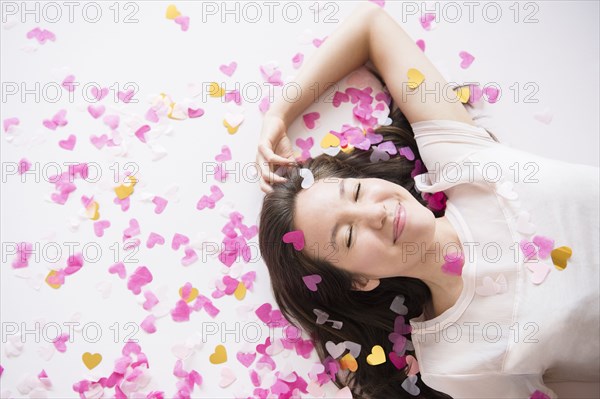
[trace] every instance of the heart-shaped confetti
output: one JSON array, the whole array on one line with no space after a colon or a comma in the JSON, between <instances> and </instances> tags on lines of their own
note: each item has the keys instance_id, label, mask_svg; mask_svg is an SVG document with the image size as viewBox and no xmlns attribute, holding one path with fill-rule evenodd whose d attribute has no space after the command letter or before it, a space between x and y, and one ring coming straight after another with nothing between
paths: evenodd
<instances>
[{"instance_id":1,"label":"heart-shaped confetti","mask_svg":"<svg viewBox=\"0 0 600 399\"><path fill-rule=\"evenodd\" d=\"M551 251L551 256L553 263L558 270L564 270L567 266L567 260L571 257L572 253L572 249L567 246L562 246Z\"/></svg>"},{"instance_id":2,"label":"heart-shaped confetti","mask_svg":"<svg viewBox=\"0 0 600 399\"><path fill-rule=\"evenodd\" d=\"M345 352L346 348L344 343L343 342L336 344L335 343L331 341L327 341L325 345L326 348L329 354L335 359L339 357Z\"/></svg>"},{"instance_id":3,"label":"heart-shaped confetti","mask_svg":"<svg viewBox=\"0 0 600 399\"><path fill-rule=\"evenodd\" d=\"M175 5L170 5L167 7L166 14L166 18L172 20L181 15L181 14Z\"/></svg>"},{"instance_id":4,"label":"heart-shaped confetti","mask_svg":"<svg viewBox=\"0 0 600 399\"><path fill-rule=\"evenodd\" d=\"M420 390L418 386L416 384L419 378L415 375L411 375L406 378L405 378L401 385L403 389L411 395L413 396L417 396L420 394Z\"/></svg>"},{"instance_id":5,"label":"heart-shaped confetti","mask_svg":"<svg viewBox=\"0 0 600 399\"><path fill-rule=\"evenodd\" d=\"M368 364L373 366L381 364L386 362L386 358L385 353L383 349L380 345L376 345L372 347L371 354L368 355L366 360Z\"/></svg>"},{"instance_id":6,"label":"heart-shaped confetti","mask_svg":"<svg viewBox=\"0 0 600 399\"><path fill-rule=\"evenodd\" d=\"M315 274L311 275L303 276L302 278L304 282L308 289L314 292L318 290L317 285L317 284L321 282L322 280L321 276L317 274Z\"/></svg>"},{"instance_id":7,"label":"heart-shaped confetti","mask_svg":"<svg viewBox=\"0 0 600 399\"><path fill-rule=\"evenodd\" d=\"M425 76L418 70L414 68L410 68L407 73L408 81L408 87L410 90L414 90L418 88L422 83L425 79Z\"/></svg>"},{"instance_id":8,"label":"heart-shaped confetti","mask_svg":"<svg viewBox=\"0 0 600 399\"><path fill-rule=\"evenodd\" d=\"M395 297L390 306L390 309L396 313L401 315L405 315L408 313L408 309L404 304L405 298L403 295L399 295Z\"/></svg>"},{"instance_id":9,"label":"heart-shaped confetti","mask_svg":"<svg viewBox=\"0 0 600 399\"><path fill-rule=\"evenodd\" d=\"M284 234L282 238L283 242L288 243L292 243L294 247L297 251L301 251L304 247L305 244L304 239L304 235L302 231L300 230L294 230L296 231L291 231Z\"/></svg>"},{"instance_id":10,"label":"heart-shaped confetti","mask_svg":"<svg viewBox=\"0 0 600 399\"><path fill-rule=\"evenodd\" d=\"M227 361L227 355L226 348L222 345L217 345L215 348L215 352L210 355L209 357L209 361L213 364L219 364L223 363Z\"/></svg>"},{"instance_id":11,"label":"heart-shaped confetti","mask_svg":"<svg viewBox=\"0 0 600 399\"><path fill-rule=\"evenodd\" d=\"M475 58L469 53L465 51L461 51L460 53L459 51L459 56L461 59L461 65L460 63L461 68L466 69L471 65Z\"/></svg>"},{"instance_id":12,"label":"heart-shaped confetti","mask_svg":"<svg viewBox=\"0 0 600 399\"><path fill-rule=\"evenodd\" d=\"M358 364L355 358L349 352L340 359L340 366L342 370L346 370L347 369L351 371L351 372L355 372L358 368Z\"/></svg>"},{"instance_id":13,"label":"heart-shaped confetti","mask_svg":"<svg viewBox=\"0 0 600 399\"><path fill-rule=\"evenodd\" d=\"M95 367L99 365L102 360L102 355L98 353L93 354L89 352L86 352L82 355L82 359L85 366L90 370L94 369Z\"/></svg>"},{"instance_id":14,"label":"heart-shaped confetti","mask_svg":"<svg viewBox=\"0 0 600 399\"><path fill-rule=\"evenodd\" d=\"M219 70L229 77L231 77L235 71L237 67L237 63L234 61L227 65L220 65Z\"/></svg>"},{"instance_id":15,"label":"heart-shaped confetti","mask_svg":"<svg viewBox=\"0 0 600 399\"><path fill-rule=\"evenodd\" d=\"M544 281L551 270L550 266L542 262L526 262L528 269L534 273L530 276L532 282L537 285L542 283Z\"/></svg>"},{"instance_id":16,"label":"heart-shaped confetti","mask_svg":"<svg viewBox=\"0 0 600 399\"><path fill-rule=\"evenodd\" d=\"M464 264L464 255L462 252L446 254L444 254L445 263L441 267L442 271L449 274L459 276L462 274L462 268Z\"/></svg>"},{"instance_id":17,"label":"heart-shaped confetti","mask_svg":"<svg viewBox=\"0 0 600 399\"><path fill-rule=\"evenodd\" d=\"M507 282L506 278L503 274L499 274L494 281L490 276L485 276L482 281L481 285L476 287L476 293L481 296L490 296L503 293L507 291Z\"/></svg>"},{"instance_id":18,"label":"heart-shaped confetti","mask_svg":"<svg viewBox=\"0 0 600 399\"><path fill-rule=\"evenodd\" d=\"M70 151L74 149L76 142L76 136L72 134L67 138L67 139L59 141L59 146L64 149Z\"/></svg>"}]
</instances>

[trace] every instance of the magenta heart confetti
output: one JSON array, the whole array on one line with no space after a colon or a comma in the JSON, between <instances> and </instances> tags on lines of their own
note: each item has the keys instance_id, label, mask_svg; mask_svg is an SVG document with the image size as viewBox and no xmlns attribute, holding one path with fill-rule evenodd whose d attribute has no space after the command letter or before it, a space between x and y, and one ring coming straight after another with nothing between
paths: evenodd
<instances>
[{"instance_id":1,"label":"magenta heart confetti","mask_svg":"<svg viewBox=\"0 0 600 399\"><path fill-rule=\"evenodd\" d=\"M284 234L282 240L283 238L283 242L288 243L292 243L294 247L297 251L301 251L304 247L305 244L303 231L299 230L294 230L296 231L291 231Z\"/></svg>"},{"instance_id":2,"label":"magenta heart confetti","mask_svg":"<svg viewBox=\"0 0 600 399\"><path fill-rule=\"evenodd\" d=\"M139 266L130 276L127 283L127 288L132 291L136 296L141 292L141 288L149 283L153 280L153 276L146 266Z\"/></svg>"},{"instance_id":3,"label":"magenta heart confetti","mask_svg":"<svg viewBox=\"0 0 600 399\"><path fill-rule=\"evenodd\" d=\"M462 252L446 254L444 256L445 263L442 266L442 271L449 274L460 276L462 273L462 268L464 264L464 256Z\"/></svg>"},{"instance_id":4,"label":"magenta heart confetti","mask_svg":"<svg viewBox=\"0 0 600 399\"><path fill-rule=\"evenodd\" d=\"M315 274L311 275L303 276L302 278L304 282L308 289L314 292L318 290L317 285L317 284L321 282L322 280L321 276L317 274Z\"/></svg>"},{"instance_id":5,"label":"magenta heart confetti","mask_svg":"<svg viewBox=\"0 0 600 399\"><path fill-rule=\"evenodd\" d=\"M219 70L229 77L231 77L236 70L238 64L234 61L227 65L220 65Z\"/></svg>"},{"instance_id":6,"label":"magenta heart confetti","mask_svg":"<svg viewBox=\"0 0 600 399\"><path fill-rule=\"evenodd\" d=\"M8 132L12 125L13 126L17 126L21 123L20 122L19 118L15 117L10 117L12 118L8 118L4 119L3 124L3 126L4 132Z\"/></svg>"}]
</instances>

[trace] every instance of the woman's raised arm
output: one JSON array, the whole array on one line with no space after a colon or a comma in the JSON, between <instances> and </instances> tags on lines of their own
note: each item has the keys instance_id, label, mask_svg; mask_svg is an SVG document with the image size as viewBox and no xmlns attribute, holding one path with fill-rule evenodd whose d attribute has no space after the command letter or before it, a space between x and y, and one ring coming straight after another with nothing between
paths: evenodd
<instances>
[{"instance_id":1,"label":"woman's raised arm","mask_svg":"<svg viewBox=\"0 0 600 399\"><path fill-rule=\"evenodd\" d=\"M427 120L442 119L453 120L475 125L471 117L442 75L400 25L382 8L369 1L358 6L353 12L327 39L303 66L295 79L301 89L299 98L294 101L279 99L272 106L268 113L281 117L288 126L314 101L329 88L351 72L370 61L382 77L395 102L410 123ZM408 72L410 68L418 69L426 78L415 91L408 88Z\"/></svg>"},{"instance_id":2,"label":"woman's raised arm","mask_svg":"<svg viewBox=\"0 0 600 399\"><path fill-rule=\"evenodd\" d=\"M288 127L292 122L330 87L342 79L342 78L366 63L369 59L369 32L376 14L382 12L380 7L370 2L366 2L359 5L348 18L341 23L336 29L302 66L294 80L300 86L300 96L292 102L280 97L269 109L268 114L276 115L282 118Z\"/></svg>"}]
</instances>

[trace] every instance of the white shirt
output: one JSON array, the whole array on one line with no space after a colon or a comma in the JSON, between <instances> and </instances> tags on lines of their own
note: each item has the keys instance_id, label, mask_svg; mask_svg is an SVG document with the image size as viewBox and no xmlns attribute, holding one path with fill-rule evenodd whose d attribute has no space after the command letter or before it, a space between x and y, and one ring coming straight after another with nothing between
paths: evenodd
<instances>
[{"instance_id":1,"label":"white shirt","mask_svg":"<svg viewBox=\"0 0 600 399\"><path fill-rule=\"evenodd\" d=\"M528 398L537 389L554 398L559 397L550 385L568 381L594 381L591 388L600 392L600 382L599 209L599 168L548 159L495 142L483 128L448 120L411 123L423 162L430 172L415 177L418 190L431 193L444 191L448 198L446 212L447 218L458 232L466 260L462 270L463 288L457 303L437 317L423 323L423 315L410 320L413 341L423 381L429 386L457 398ZM518 243L523 239L530 241L536 235L554 239L553 248L568 246L573 250L564 270L555 268L551 256L527 263ZM528 265L550 269L543 282L536 284Z\"/></svg>"}]
</instances>

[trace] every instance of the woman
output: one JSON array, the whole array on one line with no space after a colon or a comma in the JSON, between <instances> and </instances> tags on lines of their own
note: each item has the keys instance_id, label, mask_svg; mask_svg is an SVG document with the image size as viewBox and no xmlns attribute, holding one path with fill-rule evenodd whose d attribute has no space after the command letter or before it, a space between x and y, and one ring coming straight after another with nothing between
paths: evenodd
<instances>
[{"instance_id":1,"label":"woman","mask_svg":"<svg viewBox=\"0 0 600 399\"><path fill-rule=\"evenodd\" d=\"M504 146L484 129L477 127L455 95L421 96L421 91L448 88L447 82L395 21L376 5L362 4L325 42L295 80L305 89L317 82L322 94L329 82L336 82L371 59L399 108L393 114L393 125L375 130L405 154L375 163L370 161L372 150L341 152L333 158L325 154L289 170L286 178L272 173L272 167L294 163L286 128L312 101L307 94L294 103L276 102L264 119L257 161L263 168L261 187L266 193L259 224L260 249L270 274L274 296L285 317L311 334L321 360L334 370L346 353L334 345L341 345L354 353L359 368L352 372L346 367L335 375L338 387L349 385L355 397L376 398L405 397L504 398L559 397L551 388L573 380L597 389L600 361L598 273L599 188L597 168L552 160ZM407 90L407 70L415 68L427 78L410 96ZM299 168L311 170L316 183L303 190ZM284 234L301 231L304 247L284 242ZM383 348L385 361L373 361L377 344ZM318 275L311 288L302 277ZM361 345L360 355L351 349L353 343ZM408 354L418 358L418 367Z\"/></svg>"}]
</instances>

